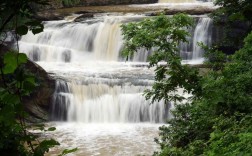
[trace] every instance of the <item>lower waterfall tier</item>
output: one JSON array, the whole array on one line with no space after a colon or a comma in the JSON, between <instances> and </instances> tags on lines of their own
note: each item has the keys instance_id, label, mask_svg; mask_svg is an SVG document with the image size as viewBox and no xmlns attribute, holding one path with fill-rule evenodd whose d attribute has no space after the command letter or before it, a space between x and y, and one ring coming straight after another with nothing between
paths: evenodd
<instances>
[{"instance_id":1,"label":"lower waterfall tier","mask_svg":"<svg viewBox=\"0 0 252 156\"><path fill-rule=\"evenodd\" d=\"M60 64L50 63L46 65L40 64L40 65L44 66L49 73L57 79L52 108L52 119L58 121L64 121L90 123L138 123L142 122L161 123L165 122L170 116L169 111L171 106L171 103L164 104L162 101L151 104L152 103L144 98L143 94L144 90L150 88L154 78L153 69L149 69L143 64L117 63L113 66L109 63L98 64L87 67L79 64L79 68L70 63L66 66L73 68L71 70L67 70ZM55 69L60 65L62 69Z\"/></svg>"}]
</instances>

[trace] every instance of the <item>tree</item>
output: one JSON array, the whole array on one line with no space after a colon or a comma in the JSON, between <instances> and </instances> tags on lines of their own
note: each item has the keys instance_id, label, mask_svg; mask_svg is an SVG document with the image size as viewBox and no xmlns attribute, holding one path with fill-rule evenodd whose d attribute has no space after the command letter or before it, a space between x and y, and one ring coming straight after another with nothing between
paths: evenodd
<instances>
[{"instance_id":1,"label":"tree","mask_svg":"<svg viewBox=\"0 0 252 156\"><path fill-rule=\"evenodd\" d=\"M33 11L30 6L33 3L43 5L47 4L45 0L18 0L14 1L6 0L2 0L0 4L0 29L1 41L0 47L1 51L0 56L0 130L0 155L7 155L28 156L32 155L37 156L42 156L51 148L59 144L56 140L52 139L38 140L39 136L30 133L28 130L34 128L43 131L54 131L55 127L45 128L43 124L28 125L25 119L29 115L25 112L24 105L25 103L24 98L30 96L34 89L39 86L39 84L34 74L31 73L25 66L28 60L27 56L15 50L10 50L5 47L5 43L6 33L14 30L17 41L18 37L25 34L30 30L35 34L43 31L43 26L41 22L33 19ZM72 149L70 150L64 150L61 155L65 155L78 149Z\"/></svg>"},{"instance_id":2,"label":"tree","mask_svg":"<svg viewBox=\"0 0 252 156\"><path fill-rule=\"evenodd\" d=\"M171 101L175 101L175 110L172 111L174 117L168 121L169 126L160 127L160 139L155 139L161 148L161 152L157 152L153 155L161 155L165 156L170 155L251 155L252 135L251 117L252 107L252 90L250 86L252 85L252 34L251 32L245 40L244 48L242 48L229 58L229 62L223 61L219 59L214 60L221 63L221 69L219 65L214 66L204 75L199 74L198 70L194 68L182 65L178 52L178 46L180 42L186 42L186 36L189 35L185 28L191 26L191 20L187 15L179 14L172 17L167 17L163 15L135 23L126 24L122 27L125 43L124 53L129 57L140 48L150 49L151 47L155 47L155 51L153 55L149 57L151 67L156 67L155 74L155 82L151 90L145 92L146 99ZM187 99L187 102L183 102L184 97L175 93L178 88L183 88L185 92L191 94L191 98ZM161 61L165 61L164 66L157 63ZM219 58L226 59L222 54Z\"/></svg>"},{"instance_id":3,"label":"tree","mask_svg":"<svg viewBox=\"0 0 252 156\"><path fill-rule=\"evenodd\" d=\"M147 99L152 99L152 101L164 99L166 101L180 101L185 100L183 96L176 94L170 94L170 92L176 92L179 87L184 88L186 93L200 93L199 87L197 87L199 79L197 70L188 70L189 68L187 65L183 66L181 64L181 59L179 53L178 45L182 42L187 42L186 38L189 34L186 29L192 26L193 22L192 18L184 14L178 14L171 17L168 17L164 15L161 15L155 18L149 18L137 23L132 23L126 24L122 26L123 35L124 35L125 46L123 50L123 55L130 57L140 48L145 48L147 51L154 47L154 52L149 58L149 66L151 67L155 66L155 82L151 90L147 90L145 93ZM161 61L165 61L165 64L157 64Z\"/></svg>"},{"instance_id":4,"label":"tree","mask_svg":"<svg viewBox=\"0 0 252 156\"><path fill-rule=\"evenodd\" d=\"M217 0L213 2L216 4L214 5L220 6L217 10L213 12L211 16L214 20L216 24L220 26L222 31L223 31L223 39L218 43L219 49L220 49L229 54L232 54L237 50L243 47L243 41L247 34L252 31L252 4L250 0Z\"/></svg>"}]
</instances>

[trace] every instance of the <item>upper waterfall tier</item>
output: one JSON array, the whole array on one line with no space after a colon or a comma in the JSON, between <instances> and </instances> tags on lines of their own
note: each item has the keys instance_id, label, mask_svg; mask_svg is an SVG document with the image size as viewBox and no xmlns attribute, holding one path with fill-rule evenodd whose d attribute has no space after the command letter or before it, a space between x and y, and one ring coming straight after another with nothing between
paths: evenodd
<instances>
[{"instance_id":1,"label":"upper waterfall tier","mask_svg":"<svg viewBox=\"0 0 252 156\"><path fill-rule=\"evenodd\" d=\"M143 16L130 15L132 16L103 16L81 22L74 22L62 20L63 21L51 21L45 22L45 31L37 35L33 35L30 31L27 35L23 36L20 42L20 51L26 53L31 60L43 62L73 62L106 61L125 61L120 55L120 52L123 46L123 41L120 26L122 23L139 20L147 17ZM181 45L181 57L185 60L202 59L203 51L198 47L197 42L202 42L208 45L211 45L211 19L207 17L194 18L197 23L196 27L191 30L192 37L188 38L189 44L183 43ZM148 55L152 52L147 52L143 49L140 49L134 56L132 59L133 62L146 62Z\"/></svg>"}]
</instances>

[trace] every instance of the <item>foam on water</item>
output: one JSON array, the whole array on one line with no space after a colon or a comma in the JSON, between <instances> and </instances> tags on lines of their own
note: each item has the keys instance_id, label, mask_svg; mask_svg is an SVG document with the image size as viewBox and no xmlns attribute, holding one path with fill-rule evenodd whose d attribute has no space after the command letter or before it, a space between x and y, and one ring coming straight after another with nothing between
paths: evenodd
<instances>
[{"instance_id":1,"label":"foam on water","mask_svg":"<svg viewBox=\"0 0 252 156\"><path fill-rule=\"evenodd\" d=\"M56 139L61 143L60 147L52 149L48 155L57 155L53 153L59 153L62 149L67 148L67 149L72 148L78 147L80 149L75 153L71 155L83 156L86 155L93 156L97 155L110 156L120 156L145 155L147 156L152 155L153 151L158 150L158 146L154 141L154 137L158 137L158 127L163 126L160 124L111 124L94 124L72 123L50 123L50 126L54 126L58 129L55 131L46 133L47 137L52 137Z\"/></svg>"}]
</instances>

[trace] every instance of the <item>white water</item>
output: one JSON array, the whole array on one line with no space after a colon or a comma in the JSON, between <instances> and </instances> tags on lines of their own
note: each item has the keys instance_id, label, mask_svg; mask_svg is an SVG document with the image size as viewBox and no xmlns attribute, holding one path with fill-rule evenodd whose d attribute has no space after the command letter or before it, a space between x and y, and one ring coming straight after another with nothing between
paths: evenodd
<instances>
[{"instance_id":1,"label":"white water","mask_svg":"<svg viewBox=\"0 0 252 156\"><path fill-rule=\"evenodd\" d=\"M86 23L76 23L64 21L57 21L45 22L45 28L44 32L34 36L30 31L20 42L20 49L28 55L33 61L48 62L69 62L73 63L80 62L86 62L101 61L117 61L123 60L120 56L120 50L122 49L123 43L120 27L121 22L133 20L139 20L139 18L143 18L143 16L106 16L95 19ZM192 41L193 45L187 44L183 44L181 51L181 55L185 60L201 59L203 54L202 49L197 44L197 42L202 42L208 45L211 45L211 26L212 22L210 18L206 17L200 17L195 29L192 33L192 37L187 40ZM147 60L148 53L140 50L133 58L133 62L146 62ZM185 52L190 54L192 56L183 56Z\"/></svg>"},{"instance_id":2,"label":"white water","mask_svg":"<svg viewBox=\"0 0 252 156\"><path fill-rule=\"evenodd\" d=\"M169 104L165 104L161 101L151 105L150 101L146 101L142 95L144 90L152 86L154 78L154 73L153 69L148 69L146 60L148 55L143 51L135 55L131 62L125 62L120 56L120 51L123 45L120 24L125 22L139 20L145 16L140 15L130 15L126 16L100 16L81 22L75 23L71 21L53 21L45 22L45 31L35 36L30 33L23 37L20 42L20 50L26 53L31 60L35 61L40 65L57 80L52 108L52 119L58 121L64 121L55 125L58 130L51 135L60 141L64 147L80 147L78 155L136 155L138 154L151 155L157 146L153 141L154 136L157 136L158 126L171 117L169 111L173 105ZM208 18L200 18L192 37L188 40L203 41L209 36L203 35L209 31L207 25L211 23L202 21L208 21ZM195 44L184 45L185 53L190 53L190 57L184 57L182 49L181 55L187 60L191 60L194 55L200 53L196 59L200 58L202 51L195 48Z\"/></svg>"},{"instance_id":3,"label":"white water","mask_svg":"<svg viewBox=\"0 0 252 156\"><path fill-rule=\"evenodd\" d=\"M136 7L140 8L143 7L148 8L154 10L159 10L166 9L173 10L176 12L183 12L186 10L197 10L201 9L202 11L205 10L214 10L218 8L218 6L215 6L213 2L213 0L159 0L158 3L149 4L139 5L129 5L132 7Z\"/></svg>"},{"instance_id":4,"label":"white water","mask_svg":"<svg viewBox=\"0 0 252 156\"><path fill-rule=\"evenodd\" d=\"M192 59L195 60L201 59L203 56L203 49L199 46L198 45L199 42L201 42L206 45L211 45L212 41L211 32L212 34L212 20L209 18L200 18L194 32L193 43L193 55ZM204 30L208 30L209 31L204 31Z\"/></svg>"},{"instance_id":5,"label":"white water","mask_svg":"<svg viewBox=\"0 0 252 156\"><path fill-rule=\"evenodd\" d=\"M197 44L201 42L205 45L209 45L208 46L212 44L212 19L211 19L207 17L201 17L203 18L199 18L199 19L195 28L195 29L190 31L193 36L192 38L188 38L189 43L181 43L180 47L181 51L180 53L181 57L188 61L189 60L191 60L187 63L193 62L196 62L201 63L205 60L203 58L204 50Z\"/></svg>"},{"instance_id":6,"label":"white water","mask_svg":"<svg viewBox=\"0 0 252 156\"><path fill-rule=\"evenodd\" d=\"M153 154L153 151L157 150L158 146L154 141L154 137L158 137L158 127L163 126L160 124L148 124L144 123L138 124L117 124L119 123L95 124L73 123L67 122L69 123L52 123L49 125L57 127L56 131L48 133L46 137L53 137L61 143L60 147L56 148L49 152L48 156L56 156L64 149L69 149L78 147L78 151L70 155L79 156L95 156L99 155L106 156L129 156L142 155L149 156Z\"/></svg>"},{"instance_id":7,"label":"white water","mask_svg":"<svg viewBox=\"0 0 252 156\"><path fill-rule=\"evenodd\" d=\"M214 0L159 0L158 3L189 3L204 2L211 2Z\"/></svg>"}]
</instances>

